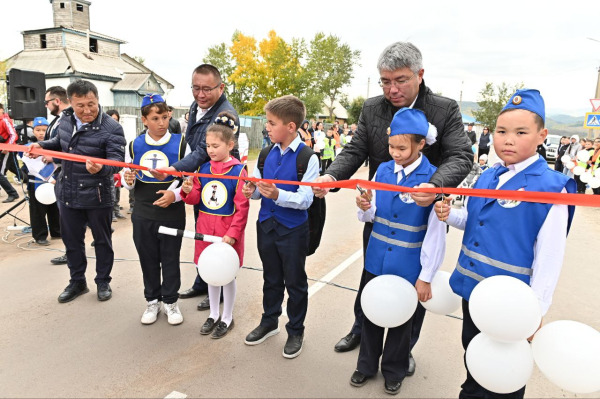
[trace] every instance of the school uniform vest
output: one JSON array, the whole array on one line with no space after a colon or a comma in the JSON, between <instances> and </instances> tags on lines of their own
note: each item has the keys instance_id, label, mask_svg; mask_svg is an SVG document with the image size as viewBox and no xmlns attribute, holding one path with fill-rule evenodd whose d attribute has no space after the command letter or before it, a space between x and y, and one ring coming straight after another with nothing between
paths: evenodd
<instances>
[{"instance_id":1,"label":"school uniform vest","mask_svg":"<svg viewBox=\"0 0 600 399\"><path fill-rule=\"evenodd\" d=\"M185 219L185 204L183 201L175 202L164 209L152 204L157 200L163 196L156 193L160 190L167 190L170 186L175 178L174 176L168 175L164 181L160 181L143 173L141 170L136 173L136 180L134 192L135 204L133 214L148 219L158 221L169 221ZM146 143L146 134L139 135L129 146L130 155L134 164L160 168L165 168L180 159L183 155L185 148L185 143L181 134L172 134L168 142L162 145L154 145ZM161 161L154 161L156 159Z\"/></svg>"},{"instance_id":2,"label":"school uniform vest","mask_svg":"<svg viewBox=\"0 0 600 399\"><path fill-rule=\"evenodd\" d=\"M332 138L326 137L324 141L325 142L325 146L323 151L323 155L322 159L325 160L334 160L335 158L335 148L336 142L334 138Z\"/></svg>"},{"instance_id":3,"label":"school uniform vest","mask_svg":"<svg viewBox=\"0 0 600 399\"><path fill-rule=\"evenodd\" d=\"M376 209L372 232L369 241L366 253L365 269L374 275L393 274L404 278L414 285L421 271L420 255L427 228L429 216L433 206L423 207L417 205L412 199L409 193L402 193L377 190L376 199ZM425 182L429 182L436 169L425 156L422 156L421 164L412 172L397 183L397 176L394 172L394 161L389 161L380 165L378 169L375 181L395 185L413 187Z\"/></svg>"},{"instance_id":4,"label":"school uniform vest","mask_svg":"<svg viewBox=\"0 0 600 399\"><path fill-rule=\"evenodd\" d=\"M197 177L201 186L201 200L199 206L199 211L206 214L222 216L232 216L235 212L234 198L239 184L239 180L227 179L219 179L219 176L232 176L239 177L244 169L245 165L239 164L233 165L226 173L220 174L213 173L210 162L207 162L200 167L199 174L209 174L215 177Z\"/></svg>"},{"instance_id":5,"label":"school uniform vest","mask_svg":"<svg viewBox=\"0 0 600 399\"><path fill-rule=\"evenodd\" d=\"M467 208L468 214L461 251L456 268L450 278L450 284L453 291L464 299L469 300L472 291L479 282L488 277L499 275L513 276L529 285L533 273L532 266L534 259L534 245L540 230L552 206L549 204L469 197ZM499 194L503 190L521 190L545 192L561 192L564 187L570 194L576 191L575 181L560 173L548 168L547 163L540 157L536 162L510 179L498 190ZM497 168L490 168L481 175L473 188L495 189L498 183ZM569 206L568 228L570 227L575 207Z\"/></svg>"},{"instance_id":6,"label":"school uniform vest","mask_svg":"<svg viewBox=\"0 0 600 399\"><path fill-rule=\"evenodd\" d=\"M149 144L146 139L147 134L141 135L134 140L132 147L132 158L134 163L138 165L146 166L153 169L163 169L168 167L180 160L181 155L180 150L183 138L183 134L171 134L168 142L161 145ZM172 182L176 177L168 174L165 180L158 180L148 173L139 172L137 175L137 180L147 183L159 183Z\"/></svg>"},{"instance_id":7,"label":"school uniform vest","mask_svg":"<svg viewBox=\"0 0 600 399\"><path fill-rule=\"evenodd\" d=\"M297 181L296 158L305 144L300 143L295 152L291 149L282 156L279 148L274 148L268 155L265 161L262 178L267 179L278 180ZM263 197L259 214L259 221L262 223L268 219L273 218L281 224L290 229L297 227L307 221L308 217L307 210L293 209L276 205L273 200ZM286 191L297 192L299 187L298 185L277 184L278 188Z\"/></svg>"}]
</instances>

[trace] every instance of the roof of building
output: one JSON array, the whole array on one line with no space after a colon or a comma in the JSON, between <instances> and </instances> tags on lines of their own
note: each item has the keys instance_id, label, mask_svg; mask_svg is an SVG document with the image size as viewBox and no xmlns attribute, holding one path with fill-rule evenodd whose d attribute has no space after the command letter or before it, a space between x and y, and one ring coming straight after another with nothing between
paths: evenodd
<instances>
[{"instance_id":1,"label":"roof of building","mask_svg":"<svg viewBox=\"0 0 600 399\"><path fill-rule=\"evenodd\" d=\"M140 89L140 88L146 81L152 75L149 73L128 73L123 76L123 79L118 82L113 86L112 90L121 91L136 91Z\"/></svg>"},{"instance_id":2,"label":"roof of building","mask_svg":"<svg viewBox=\"0 0 600 399\"><path fill-rule=\"evenodd\" d=\"M23 31L21 34L26 35L36 34L41 33L49 33L58 31L62 31L74 33L78 35L87 36L87 31L80 30L69 27L60 26L58 27L54 27ZM127 42L121 39L116 38L106 35L91 31L90 30L89 35L93 38L106 40L122 44L126 44Z\"/></svg>"},{"instance_id":3,"label":"roof of building","mask_svg":"<svg viewBox=\"0 0 600 399\"><path fill-rule=\"evenodd\" d=\"M333 113L337 119L348 119L348 113L346 109L339 103L336 99L333 103ZM330 104L329 100L325 100L323 104L324 104L320 114L317 116L322 117L329 117L329 104Z\"/></svg>"},{"instance_id":4,"label":"roof of building","mask_svg":"<svg viewBox=\"0 0 600 399\"><path fill-rule=\"evenodd\" d=\"M125 53L121 53L121 57L124 61L129 63L140 70L147 73L151 73L157 80L159 83L167 85L167 89L173 89L175 85L173 85L165 79L136 60Z\"/></svg>"},{"instance_id":5,"label":"roof of building","mask_svg":"<svg viewBox=\"0 0 600 399\"><path fill-rule=\"evenodd\" d=\"M90 1L84 0L77 0L77 2L85 4L89 6L92 4ZM50 0L50 3L53 3L53 0ZM67 1L74 1L72 0L66 0ZM61 0L64 2L65 0Z\"/></svg>"}]
</instances>

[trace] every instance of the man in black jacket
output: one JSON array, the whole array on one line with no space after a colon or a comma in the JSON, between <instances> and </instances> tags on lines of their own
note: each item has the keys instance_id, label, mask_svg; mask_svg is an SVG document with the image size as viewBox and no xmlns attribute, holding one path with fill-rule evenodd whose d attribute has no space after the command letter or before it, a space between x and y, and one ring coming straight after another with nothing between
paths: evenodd
<instances>
[{"instance_id":1,"label":"man in black jacket","mask_svg":"<svg viewBox=\"0 0 600 399\"><path fill-rule=\"evenodd\" d=\"M206 133L208 126L212 125L220 112L228 111L237 117L235 123L239 128L239 121L237 113L227 99L224 93L225 85L217 68L209 64L202 64L195 69L192 76L192 91L195 101L190 108L190 116L185 138L192 151L189 155L164 170L177 171L195 172L199 166L210 160L206 151ZM193 287L179 294L181 299L192 298L207 293L207 285L198 274ZM198 306L198 310L209 310L209 305L208 295ZM164 195L169 197L165 203L169 204L175 200L175 196L170 190ZM166 179L166 174L150 171L157 179L162 180ZM237 143L230 154L239 160ZM198 217L198 206L194 206L195 221ZM240 135L238 130L236 138Z\"/></svg>"},{"instance_id":2,"label":"man in black jacket","mask_svg":"<svg viewBox=\"0 0 600 399\"><path fill-rule=\"evenodd\" d=\"M320 182L329 182L349 179L368 158L369 164L369 179L372 179L380 163L391 160L388 150L388 139L387 130L396 111L404 107L412 107L422 110L430 123L436 126L438 134L436 143L423 149L423 153L438 169L429 182L420 187L456 187L467 175L471 169L473 156L469 140L465 133L458 105L454 100L436 95L426 86L423 77L424 72L420 50L410 43L398 42L387 47L379 58L378 67L383 95L366 100L363 106L356 131L352 139L327 170L325 175L315 181ZM335 350L341 352L352 350L359 345L363 315L360 303L365 274L364 268L359 290L355 303L355 322L351 332L336 345ZM417 340L425 313L424 308L419 304L413 325L411 340L411 350ZM411 196L419 206L429 206L436 198L436 194L415 193ZM366 250L373 225L366 222L363 234L363 249ZM320 198L330 190L314 188L314 194ZM410 366L407 375L414 374L415 363L411 356Z\"/></svg>"},{"instance_id":3,"label":"man in black jacket","mask_svg":"<svg viewBox=\"0 0 600 399\"><path fill-rule=\"evenodd\" d=\"M98 300L105 301L111 298L112 292L109 284L114 258L111 238L112 202L111 188L113 184L113 175L119 172L120 168L95 163L89 160L85 163L62 160L61 172L55 189L60 212L60 225L62 238L67 250L68 265L71 277L70 282L58 299L62 303L71 301L80 295L89 292L85 277L87 262L84 243L86 224L90 227L95 241L96 263L96 279ZM38 148L123 162L126 143L121 125L103 112L98 102L98 90L90 81L77 80L68 86L67 93L72 107L65 110L57 125L57 135L52 139L32 144L30 148Z\"/></svg>"},{"instance_id":4,"label":"man in black jacket","mask_svg":"<svg viewBox=\"0 0 600 399\"><path fill-rule=\"evenodd\" d=\"M177 120L172 117L174 108L172 106L168 106L169 111L168 114L170 119L169 120L169 126L168 128L170 133L175 133L179 134L182 133L181 128L181 126L178 120Z\"/></svg>"}]
</instances>

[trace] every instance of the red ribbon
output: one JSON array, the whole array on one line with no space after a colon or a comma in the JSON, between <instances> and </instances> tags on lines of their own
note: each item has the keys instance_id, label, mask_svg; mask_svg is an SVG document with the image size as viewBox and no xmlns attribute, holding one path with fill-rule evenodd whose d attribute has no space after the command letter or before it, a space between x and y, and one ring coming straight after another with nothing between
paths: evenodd
<instances>
[{"instance_id":1,"label":"red ribbon","mask_svg":"<svg viewBox=\"0 0 600 399\"><path fill-rule=\"evenodd\" d=\"M322 188L334 188L355 189L357 184L366 189L410 193L436 193L498 199L514 200L530 202L595 207L600 207L600 196L595 195L560 193L524 191L481 189L447 188L413 188L359 179L346 180L327 183L303 182L279 180L259 179L251 177L242 178L235 176L219 176L219 179L245 180L255 182L261 181L274 184L298 185ZM98 164L141 170L150 170L147 167L118 161L84 156L35 148L31 149L27 146L4 144L0 144L0 150L14 152L28 152L30 149L32 154L39 155L44 155L59 159L84 163L88 160ZM199 177L214 178L214 175L188 172L171 172L157 169L161 172L179 177L190 176Z\"/></svg>"}]
</instances>

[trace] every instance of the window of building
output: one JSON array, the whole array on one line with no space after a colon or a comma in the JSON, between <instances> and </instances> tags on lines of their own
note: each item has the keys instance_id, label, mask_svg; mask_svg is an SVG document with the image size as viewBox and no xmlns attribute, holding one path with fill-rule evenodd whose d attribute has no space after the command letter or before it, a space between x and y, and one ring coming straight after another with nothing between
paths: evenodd
<instances>
[{"instance_id":1,"label":"window of building","mask_svg":"<svg viewBox=\"0 0 600 399\"><path fill-rule=\"evenodd\" d=\"M60 8L63 9L65 8L65 3L60 2L62 3L60 3Z\"/></svg>"},{"instance_id":2,"label":"window of building","mask_svg":"<svg viewBox=\"0 0 600 399\"><path fill-rule=\"evenodd\" d=\"M47 48L47 43L46 34L41 34L40 37L41 48L43 49Z\"/></svg>"},{"instance_id":3,"label":"window of building","mask_svg":"<svg viewBox=\"0 0 600 399\"><path fill-rule=\"evenodd\" d=\"M91 38L90 37L89 46L89 51L92 53L98 53L98 44L97 39Z\"/></svg>"},{"instance_id":4,"label":"window of building","mask_svg":"<svg viewBox=\"0 0 600 399\"><path fill-rule=\"evenodd\" d=\"M84 11L83 5L81 4L77 4L76 7L77 11L82 12Z\"/></svg>"}]
</instances>

